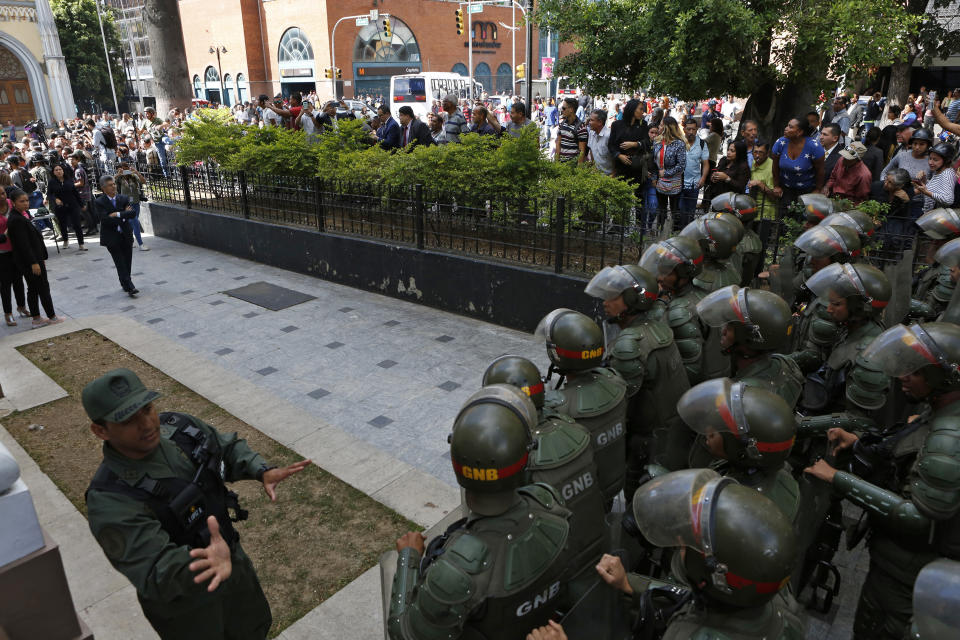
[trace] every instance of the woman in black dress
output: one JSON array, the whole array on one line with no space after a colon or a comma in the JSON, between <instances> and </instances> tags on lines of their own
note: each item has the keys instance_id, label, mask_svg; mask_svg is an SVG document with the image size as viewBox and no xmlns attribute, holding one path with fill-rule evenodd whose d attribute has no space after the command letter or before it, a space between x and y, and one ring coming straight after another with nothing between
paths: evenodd
<instances>
[{"instance_id":1,"label":"woman in black dress","mask_svg":"<svg viewBox=\"0 0 960 640\"><path fill-rule=\"evenodd\" d=\"M716 169L710 176L710 183L704 201L708 202L717 196L727 192L744 193L751 176L751 171L748 163L746 143L741 139L729 145L725 157L721 158Z\"/></svg>"},{"instance_id":2,"label":"woman in black dress","mask_svg":"<svg viewBox=\"0 0 960 640\"><path fill-rule=\"evenodd\" d=\"M72 176L67 177L61 165L54 165L48 185L47 197L49 206L53 208L61 229L64 247L68 247L69 241L68 229L72 227L77 237L78 251L86 251L81 221L81 200Z\"/></svg>"},{"instance_id":3,"label":"woman in black dress","mask_svg":"<svg viewBox=\"0 0 960 640\"><path fill-rule=\"evenodd\" d=\"M643 202L645 186L649 174L650 150L650 143L647 124L645 120L645 103L638 99L630 99L623 108L623 118L612 123L608 148L614 159L613 176L633 183L638 204Z\"/></svg>"}]
</instances>

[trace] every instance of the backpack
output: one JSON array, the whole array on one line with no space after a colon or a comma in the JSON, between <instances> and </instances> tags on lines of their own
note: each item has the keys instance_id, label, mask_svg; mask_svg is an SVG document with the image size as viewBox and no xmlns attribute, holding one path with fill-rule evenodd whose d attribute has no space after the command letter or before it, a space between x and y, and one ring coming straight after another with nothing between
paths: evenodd
<instances>
[{"instance_id":1,"label":"backpack","mask_svg":"<svg viewBox=\"0 0 960 640\"><path fill-rule=\"evenodd\" d=\"M106 148L112 150L116 150L117 146L117 140L114 132L112 128L107 127L101 130L104 140L104 144Z\"/></svg>"}]
</instances>

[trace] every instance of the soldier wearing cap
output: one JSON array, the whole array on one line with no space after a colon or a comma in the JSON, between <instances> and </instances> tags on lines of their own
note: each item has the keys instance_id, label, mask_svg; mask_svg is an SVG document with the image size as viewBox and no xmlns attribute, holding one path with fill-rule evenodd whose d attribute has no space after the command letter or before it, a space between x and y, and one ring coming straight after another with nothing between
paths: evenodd
<instances>
[{"instance_id":1,"label":"soldier wearing cap","mask_svg":"<svg viewBox=\"0 0 960 640\"><path fill-rule=\"evenodd\" d=\"M233 524L247 515L223 483L246 479L261 481L268 496L274 501L276 484L308 466L308 459L283 468L271 467L235 433L224 435L197 418L177 412L158 413L153 403L161 394L146 388L136 374L126 369L114 369L84 386L81 399L95 435L103 441L103 460L86 493L89 527L113 566L131 581L147 619L163 640L238 638L256 640L266 638L273 618L250 559L244 552Z\"/></svg>"}]
</instances>

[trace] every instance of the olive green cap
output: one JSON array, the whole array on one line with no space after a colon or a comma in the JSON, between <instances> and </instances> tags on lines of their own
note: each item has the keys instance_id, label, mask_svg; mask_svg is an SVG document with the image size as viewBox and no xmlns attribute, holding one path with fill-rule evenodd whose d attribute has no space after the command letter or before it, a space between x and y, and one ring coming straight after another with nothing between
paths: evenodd
<instances>
[{"instance_id":1,"label":"olive green cap","mask_svg":"<svg viewBox=\"0 0 960 640\"><path fill-rule=\"evenodd\" d=\"M89 418L94 422L101 421L120 423L127 420L143 407L161 396L159 392L147 389L135 373L125 368L119 368L111 371L91 381L82 389L82 404Z\"/></svg>"}]
</instances>

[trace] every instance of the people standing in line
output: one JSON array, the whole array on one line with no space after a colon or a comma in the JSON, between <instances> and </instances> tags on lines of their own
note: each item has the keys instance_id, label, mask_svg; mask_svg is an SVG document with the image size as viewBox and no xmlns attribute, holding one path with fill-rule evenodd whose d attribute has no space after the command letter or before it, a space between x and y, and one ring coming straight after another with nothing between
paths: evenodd
<instances>
[{"instance_id":1,"label":"people standing in line","mask_svg":"<svg viewBox=\"0 0 960 640\"><path fill-rule=\"evenodd\" d=\"M27 282L27 303L34 328L62 322L55 312L44 262L48 257L42 234L29 219L29 195L21 189L13 189L8 194L12 206L7 213L7 236L10 241L15 264ZM40 305L47 316L46 321L40 316Z\"/></svg>"},{"instance_id":2,"label":"people standing in line","mask_svg":"<svg viewBox=\"0 0 960 640\"><path fill-rule=\"evenodd\" d=\"M128 159L121 159L118 171L115 177L119 193L128 197L132 207L136 214L130 221L136 243L141 251L148 251L149 247L143 243L141 235L142 230L139 220L141 203L140 196L142 188L146 181L142 175Z\"/></svg>"},{"instance_id":3,"label":"people standing in line","mask_svg":"<svg viewBox=\"0 0 960 640\"><path fill-rule=\"evenodd\" d=\"M31 317L26 308L26 302L23 278L15 260L10 239L7 234L7 217L10 207L5 192L0 194L0 294L5 320L7 326L17 326L17 321L14 315L11 297L11 289L17 304L16 310L21 318Z\"/></svg>"},{"instance_id":4,"label":"people standing in line","mask_svg":"<svg viewBox=\"0 0 960 640\"><path fill-rule=\"evenodd\" d=\"M64 248L69 246L69 228L73 229L76 235L79 252L87 251L84 245L84 238L81 221L80 208L80 197L73 180L65 176L64 168L58 164L54 167L48 183L47 198L49 206L53 208L61 230Z\"/></svg>"},{"instance_id":5,"label":"people standing in line","mask_svg":"<svg viewBox=\"0 0 960 640\"><path fill-rule=\"evenodd\" d=\"M788 206L797 200L800 195L822 190L825 181L824 170L824 149L820 143L809 138L811 133L809 122L804 118L791 118L784 129L784 135L775 142L771 150L774 189L773 194L779 200L778 219L784 217Z\"/></svg>"},{"instance_id":6,"label":"people standing in line","mask_svg":"<svg viewBox=\"0 0 960 640\"><path fill-rule=\"evenodd\" d=\"M554 156L560 162L569 162L575 160L578 165L585 161L587 150L588 135L586 125L576 117L578 105L576 98L569 97L564 99L561 105L561 116L557 135Z\"/></svg>"},{"instance_id":7,"label":"people standing in line","mask_svg":"<svg viewBox=\"0 0 960 640\"><path fill-rule=\"evenodd\" d=\"M657 173L654 177L658 203L658 227L662 227L665 219L668 204L671 212L674 216L678 215L680 210L679 205L680 194L683 184L683 175L686 164L686 148L683 135L676 120L671 115L662 119L661 138L653 148L653 158L657 168Z\"/></svg>"},{"instance_id":8,"label":"people standing in line","mask_svg":"<svg viewBox=\"0 0 960 640\"><path fill-rule=\"evenodd\" d=\"M596 109L591 112L588 122L588 146L591 159L597 169L606 175L610 175L613 171L613 158L609 148L610 130L606 126L607 112L601 109Z\"/></svg>"},{"instance_id":9,"label":"people standing in line","mask_svg":"<svg viewBox=\"0 0 960 640\"><path fill-rule=\"evenodd\" d=\"M681 218L677 226L684 226L691 221L696 208L700 190L705 185L710 169L710 151L705 141L697 135L698 127L696 120L689 117L684 124L684 141L687 148L686 155L686 162L683 174L683 186L680 197L679 207Z\"/></svg>"},{"instance_id":10,"label":"people standing in line","mask_svg":"<svg viewBox=\"0 0 960 640\"><path fill-rule=\"evenodd\" d=\"M122 289L132 298L140 292L131 281L133 231L129 221L137 215L128 197L117 193L117 184L112 176L103 176L100 180L101 195L93 201L93 206L100 220L100 244L108 250L114 262Z\"/></svg>"}]
</instances>

